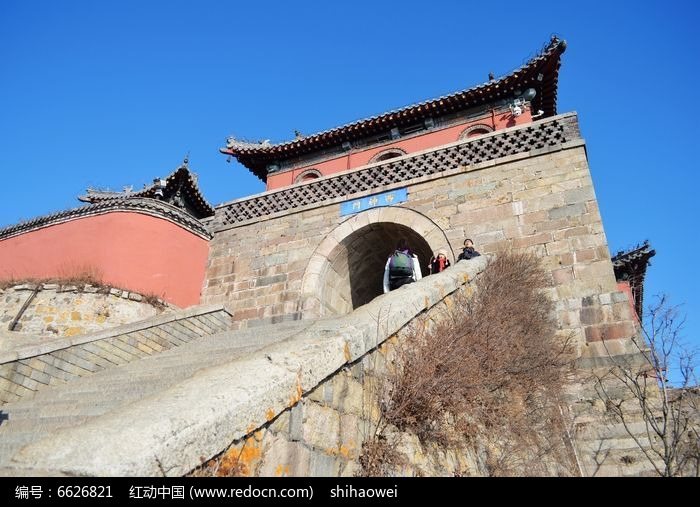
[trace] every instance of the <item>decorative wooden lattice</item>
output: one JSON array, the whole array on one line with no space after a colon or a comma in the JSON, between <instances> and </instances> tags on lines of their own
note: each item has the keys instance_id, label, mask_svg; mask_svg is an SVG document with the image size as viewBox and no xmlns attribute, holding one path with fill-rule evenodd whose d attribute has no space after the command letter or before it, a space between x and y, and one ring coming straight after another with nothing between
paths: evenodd
<instances>
[{"instance_id":1,"label":"decorative wooden lattice","mask_svg":"<svg viewBox=\"0 0 700 507\"><path fill-rule=\"evenodd\" d=\"M275 213L358 193L424 176L431 175L512 155L555 146L580 137L576 117L572 114L528 125L518 129L492 134L433 151L399 159L395 159L352 172L289 188L244 200L236 201L217 208L213 228L234 224Z\"/></svg>"}]
</instances>

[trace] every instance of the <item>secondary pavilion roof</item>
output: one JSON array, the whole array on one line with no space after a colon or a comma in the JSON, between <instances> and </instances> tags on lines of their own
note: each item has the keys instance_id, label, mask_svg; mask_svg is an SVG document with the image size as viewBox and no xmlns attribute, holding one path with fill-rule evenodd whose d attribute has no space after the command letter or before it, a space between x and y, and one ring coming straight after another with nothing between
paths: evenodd
<instances>
[{"instance_id":1,"label":"secondary pavilion roof","mask_svg":"<svg viewBox=\"0 0 700 507\"><path fill-rule=\"evenodd\" d=\"M465 110L506 99L512 99L517 90L523 91L532 87L537 91L532 103L533 111L543 110L545 117L556 115L558 75L561 54L566 50L566 41L553 37L540 54L509 74L476 86L444 96L411 105L314 134L279 143L241 141L231 137L227 141L227 147L219 149L221 153L236 157L238 161L265 182L267 178L267 165L313 152L365 137L388 131L395 127L410 125L419 121Z\"/></svg>"},{"instance_id":2,"label":"secondary pavilion roof","mask_svg":"<svg viewBox=\"0 0 700 507\"><path fill-rule=\"evenodd\" d=\"M165 201L182 209L199 220L214 215L214 209L203 196L197 184L196 175L189 170L187 157L182 165L164 179L156 178L153 184L145 186L142 190L135 191L128 189L121 192L88 188L85 195L79 196L78 199L83 202L96 203L108 200L138 198L146 197Z\"/></svg>"},{"instance_id":3,"label":"secondary pavilion roof","mask_svg":"<svg viewBox=\"0 0 700 507\"><path fill-rule=\"evenodd\" d=\"M611 258L617 282L624 281L629 282L634 300L634 307L641 322L643 314L643 303L644 283L647 267L651 264L650 260L656 253L645 240L643 244L627 251L621 251Z\"/></svg>"}]
</instances>

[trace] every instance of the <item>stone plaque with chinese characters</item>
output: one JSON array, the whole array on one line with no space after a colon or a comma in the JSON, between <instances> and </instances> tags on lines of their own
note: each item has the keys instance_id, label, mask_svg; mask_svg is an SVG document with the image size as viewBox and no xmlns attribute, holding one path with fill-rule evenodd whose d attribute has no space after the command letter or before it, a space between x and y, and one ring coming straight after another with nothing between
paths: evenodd
<instances>
[{"instance_id":1,"label":"stone plaque with chinese characters","mask_svg":"<svg viewBox=\"0 0 700 507\"><path fill-rule=\"evenodd\" d=\"M388 206L407 201L407 188L392 190L392 191L360 198L341 203L340 208L340 216L344 216L349 215L373 208L384 206Z\"/></svg>"}]
</instances>

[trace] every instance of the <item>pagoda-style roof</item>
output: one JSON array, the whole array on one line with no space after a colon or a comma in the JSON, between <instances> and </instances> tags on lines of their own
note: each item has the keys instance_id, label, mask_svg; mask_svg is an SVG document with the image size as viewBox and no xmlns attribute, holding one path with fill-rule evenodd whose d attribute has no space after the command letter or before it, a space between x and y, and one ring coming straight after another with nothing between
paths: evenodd
<instances>
[{"instance_id":1,"label":"pagoda-style roof","mask_svg":"<svg viewBox=\"0 0 700 507\"><path fill-rule=\"evenodd\" d=\"M189 170L187 158L182 165L164 179L156 178L153 184L144 186L142 190L134 191L128 188L120 192L88 188L86 194L78 197L81 202L96 203L116 199L151 198L167 202L183 210L198 219L214 216L214 209L205 199L198 187L196 175Z\"/></svg>"},{"instance_id":2,"label":"pagoda-style roof","mask_svg":"<svg viewBox=\"0 0 700 507\"><path fill-rule=\"evenodd\" d=\"M267 165L377 134L424 120L481 106L503 100L515 98L516 92L520 93L529 88L535 88L536 94L532 102L533 111L543 110L543 117L556 115L558 75L561 54L565 51L566 41L553 37L540 54L506 76L451 94L408 106L311 135L279 143L241 141L231 137L227 141L227 147L219 149L221 153L233 156L264 182L267 177Z\"/></svg>"},{"instance_id":3,"label":"pagoda-style roof","mask_svg":"<svg viewBox=\"0 0 700 507\"><path fill-rule=\"evenodd\" d=\"M644 282L647 267L650 265L650 259L657 253L650 246L646 240L642 245L639 245L632 249L618 252L612 259L613 266L615 275L618 282L624 281L629 283L634 300L634 306L641 322L643 314L643 304Z\"/></svg>"}]
</instances>

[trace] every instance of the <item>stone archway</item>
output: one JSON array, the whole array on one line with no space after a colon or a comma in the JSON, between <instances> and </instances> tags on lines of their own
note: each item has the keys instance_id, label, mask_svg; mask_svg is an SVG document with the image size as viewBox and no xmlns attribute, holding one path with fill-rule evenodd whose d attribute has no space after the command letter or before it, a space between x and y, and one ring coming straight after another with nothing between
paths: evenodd
<instances>
[{"instance_id":1,"label":"stone archway","mask_svg":"<svg viewBox=\"0 0 700 507\"><path fill-rule=\"evenodd\" d=\"M338 226L325 237L312 256L305 272L302 284L301 298L304 318L344 314L370 301L382 293L382 277L386 260L401 237L405 238L420 261L423 273L427 274L427 266L432 253L443 249L454 262L454 254L444 233L432 220L413 210L395 206L371 209L353 216Z\"/></svg>"}]
</instances>

